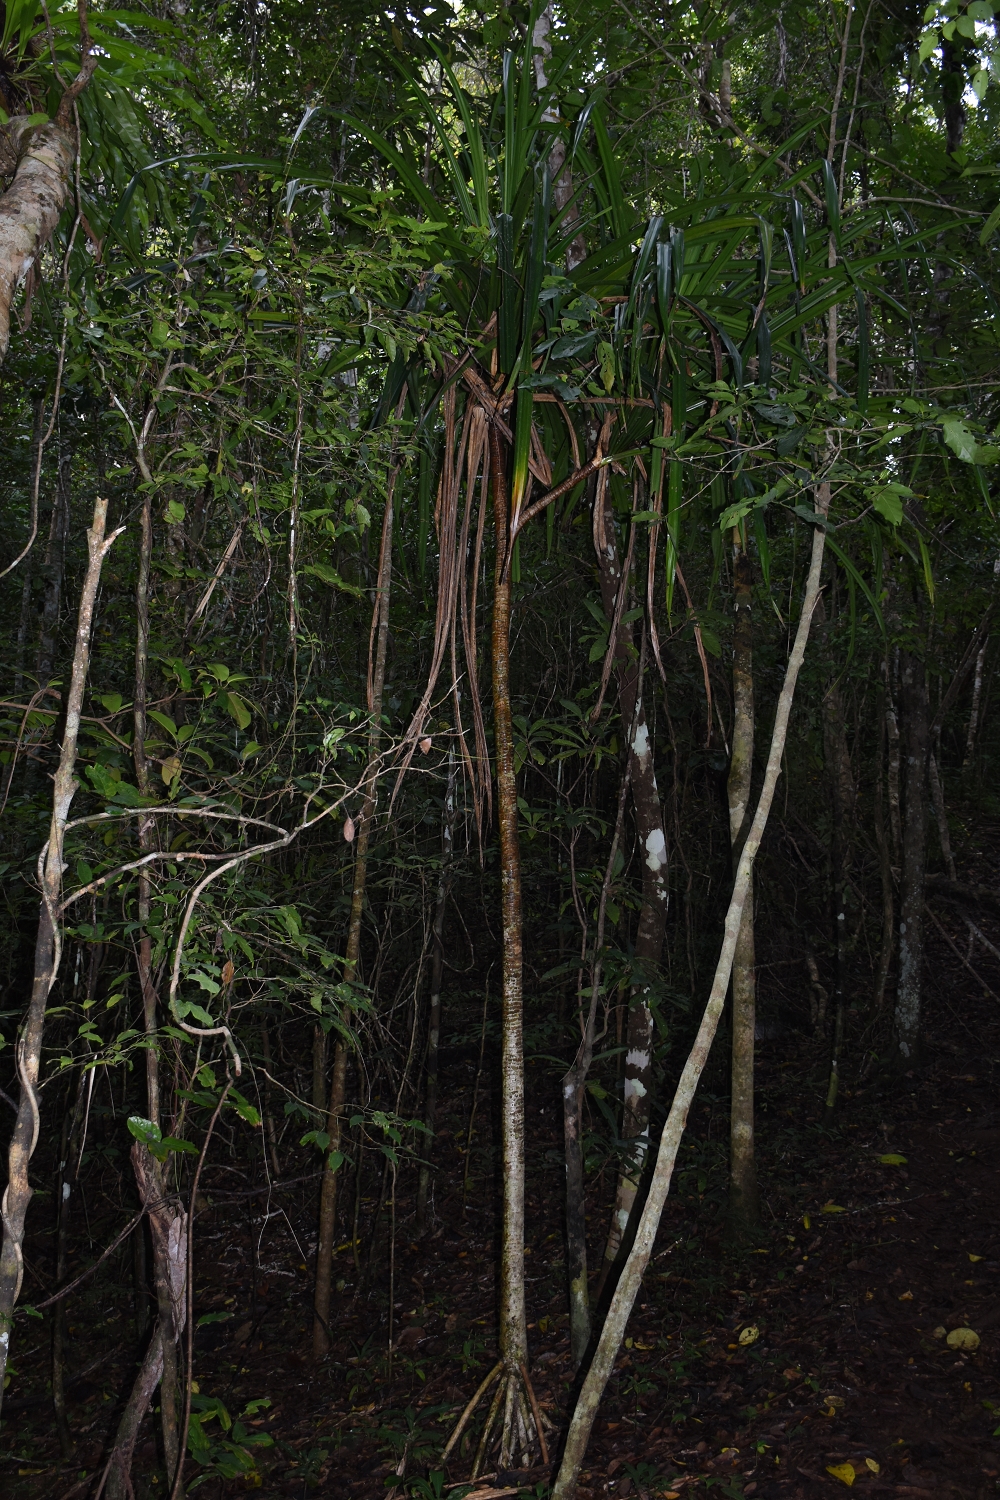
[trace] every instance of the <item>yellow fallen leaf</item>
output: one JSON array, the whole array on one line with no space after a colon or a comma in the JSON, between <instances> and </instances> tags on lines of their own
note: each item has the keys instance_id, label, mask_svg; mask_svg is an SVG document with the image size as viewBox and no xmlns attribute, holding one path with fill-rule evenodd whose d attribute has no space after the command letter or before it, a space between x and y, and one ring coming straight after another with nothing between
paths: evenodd
<instances>
[{"instance_id":1,"label":"yellow fallen leaf","mask_svg":"<svg viewBox=\"0 0 1000 1500\"><path fill-rule=\"evenodd\" d=\"M943 1325L940 1325L933 1330L932 1335L935 1339L940 1339L945 1337L947 1330Z\"/></svg>"},{"instance_id":2,"label":"yellow fallen leaf","mask_svg":"<svg viewBox=\"0 0 1000 1500\"><path fill-rule=\"evenodd\" d=\"M759 1331L758 1327L754 1325L750 1325L742 1330L738 1337L738 1341L741 1346L747 1346L755 1342L759 1336Z\"/></svg>"},{"instance_id":3,"label":"yellow fallen leaf","mask_svg":"<svg viewBox=\"0 0 1000 1500\"><path fill-rule=\"evenodd\" d=\"M852 1464L848 1463L834 1465L827 1465L827 1471L847 1486L849 1487L854 1484L856 1476L856 1472Z\"/></svg>"},{"instance_id":4,"label":"yellow fallen leaf","mask_svg":"<svg viewBox=\"0 0 1000 1500\"><path fill-rule=\"evenodd\" d=\"M913 1294L911 1291L907 1291L899 1295L898 1300L913 1300Z\"/></svg>"},{"instance_id":5,"label":"yellow fallen leaf","mask_svg":"<svg viewBox=\"0 0 1000 1500\"><path fill-rule=\"evenodd\" d=\"M822 1206L821 1212L828 1214L840 1214L848 1211L844 1208L835 1204L831 1200Z\"/></svg>"},{"instance_id":6,"label":"yellow fallen leaf","mask_svg":"<svg viewBox=\"0 0 1000 1500\"><path fill-rule=\"evenodd\" d=\"M865 1460L867 1466L873 1474L878 1475L880 1472L880 1464L870 1457Z\"/></svg>"},{"instance_id":7,"label":"yellow fallen leaf","mask_svg":"<svg viewBox=\"0 0 1000 1500\"><path fill-rule=\"evenodd\" d=\"M969 1327L960 1327L952 1330L947 1336L947 1344L950 1348L972 1352L979 1348L980 1342L980 1336Z\"/></svg>"},{"instance_id":8,"label":"yellow fallen leaf","mask_svg":"<svg viewBox=\"0 0 1000 1500\"><path fill-rule=\"evenodd\" d=\"M899 1166L907 1164L907 1158L901 1154L895 1153L887 1153L880 1156L879 1160L881 1164Z\"/></svg>"},{"instance_id":9,"label":"yellow fallen leaf","mask_svg":"<svg viewBox=\"0 0 1000 1500\"><path fill-rule=\"evenodd\" d=\"M161 776L165 785L169 786L173 780L180 775L182 768L181 760L175 755L171 755L163 760L161 764Z\"/></svg>"},{"instance_id":10,"label":"yellow fallen leaf","mask_svg":"<svg viewBox=\"0 0 1000 1500\"><path fill-rule=\"evenodd\" d=\"M982 1260L982 1256L977 1254L969 1253L968 1256L969 1262L976 1263Z\"/></svg>"},{"instance_id":11,"label":"yellow fallen leaf","mask_svg":"<svg viewBox=\"0 0 1000 1500\"><path fill-rule=\"evenodd\" d=\"M804 1228L808 1229L811 1228L811 1221L810 1217L807 1213L806 1215L804 1215L802 1220Z\"/></svg>"}]
</instances>

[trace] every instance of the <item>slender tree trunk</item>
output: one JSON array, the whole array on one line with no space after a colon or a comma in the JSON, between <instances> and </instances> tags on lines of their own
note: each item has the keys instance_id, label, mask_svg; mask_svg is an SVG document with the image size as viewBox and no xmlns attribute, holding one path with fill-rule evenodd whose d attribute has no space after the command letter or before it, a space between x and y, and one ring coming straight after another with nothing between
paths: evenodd
<instances>
[{"instance_id":1,"label":"slender tree trunk","mask_svg":"<svg viewBox=\"0 0 1000 1500\"><path fill-rule=\"evenodd\" d=\"M24 560L21 602L15 656L14 697L18 697L22 691L30 625L34 550ZM32 470L40 482L41 455L39 450L43 443L43 431L45 404L44 397L37 397L33 403L33 428L31 448ZM12 759L6 776L0 806L5 801L14 766Z\"/></svg>"},{"instance_id":2,"label":"slender tree trunk","mask_svg":"<svg viewBox=\"0 0 1000 1500\"><path fill-rule=\"evenodd\" d=\"M62 888L64 832L77 785L74 773L85 683L88 671L94 608L104 558L120 531L106 538L107 500L97 498L88 539L89 563L82 588L60 759L55 776L49 836L37 862L42 893L35 949L32 989L24 1024L15 1046L15 1063L20 1085L17 1117L8 1152L8 1180L0 1206L3 1234L0 1250L0 1403L3 1392L15 1307L23 1278L22 1246L27 1209L33 1191L29 1182L29 1164L38 1140L40 1121L37 1089L47 1000L57 977L62 946L58 909Z\"/></svg>"},{"instance_id":3,"label":"slender tree trunk","mask_svg":"<svg viewBox=\"0 0 1000 1500\"><path fill-rule=\"evenodd\" d=\"M73 1191L75 1187L79 1158L80 1132L87 1095L87 1073L81 1068L77 1074L72 1109L68 1099L62 1134L59 1165L55 1176L56 1198L56 1222L55 1285L61 1286L67 1271L69 1229ZM65 1354L67 1323L64 1301L59 1301L53 1309L52 1334L52 1368L51 1379L53 1407L62 1458L68 1459L72 1456L73 1444L68 1422L65 1395Z\"/></svg>"},{"instance_id":4,"label":"slender tree trunk","mask_svg":"<svg viewBox=\"0 0 1000 1500\"><path fill-rule=\"evenodd\" d=\"M755 1159L754 1074L755 1063L756 989L752 872L734 955L732 978L732 1062L731 1091L729 1233L737 1243L750 1243L763 1233ZM734 538L734 628L733 663L734 707L731 760L727 786L732 850L737 861L749 820L755 734L754 685L752 655L752 566L735 533Z\"/></svg>"},{"instance_id":5,"label":"slender tree trunk","mask_svg":"<svg viewBox=\"0 0 1000 1500\"><path fill-rule=\"evenodd\" d=\"M929 783L941 850L948 875L952 881L957 881L957 873L950 840L950 832L943 789L940 777L937 756L931 751L928 760Z\"/></svg>"},{"instance_id":6,"label":"slender tree trunk","mask_svg":"<svg viewBox=\"0 0 1000 1500\"><path fill-rule=\"evenodd\" d=\"M900 801L900 738L898 721L893 696L889 661L885 660L883 668L885 687L885 710L888 741L888 758L887 775L890 825L893 858L897 865L901 859L902 839Z\"/></svg>"},{"instance_id":7,"label":"slender tree trunk","mask_svg":"<svg viewBox=\"0 0 1000 1500\"><path fill-rule=\"evenodd\" d=\"M627 1029L622 1136L634 1144L630 1161L619 1173L614 1210L604 1254L600 1283L604 1282L619 1253L632 1212L648 1149L652 1072L653 1018L649 1003L650 985L661 959L669 901L668 857L664 823L654 768L653 750L642 700L642 682L631 622L620 622L613 647L621 724L629 727L629 773L638 842L642 853L642 898L634 951L637 982L631 992ZM594 530L603 607L610 623L626 612L616 608L620 590L627 590L630 583L621 566L613 520L606 507L607 475L603 469L596 477Z\"/></svg>"},{"instance_id":8,"label":"slender tree trunk","mask_svg":"<svg viewBox=\"0 0 1000 1500\"><path fill-rule=\"evenodd\" d=\"M179 1462L180 1394L179 1341L183 1325L173 1314L170 1289L178 1261L168 1235L151 1232L154 1289L158 1305L161 1379L160 1409L162 1438L168 1474L172 1482ZM136 635L133 718L133 758L138 788L144 797L150 794L149 764L146 751L150 620L149 607L153 540L152 493L146 488L140 513L140 537L136 590ZM158 1127L161 1122L157 998L152 972L152 941L148 928L151 906L151 883L145 867L138 873L138 930L137 963L146 1038L145 1059L148 1119ZM162 1164L150 1156L133 1153L141 1201L164 1201L168 1198ZM156 848L156 820L143 810L138 817L138 841L140 856ZM121 1452L108 1478L108 1500L117 1500L115 1485L129 1483Z\"/></svg>"},{"instance_id":9,"label":"slender tree trunk","mask_svg":"<svg viewBox=\"0 0 1000 1500\"><path fill-rule=\"evenodd\" d=\"M619 797L616 822L601 891L591 966L590 1003L585 1021L582 1012L582 996L578 996L581 1041L573 1064L562 1080L566 1182L566 1217L567 1273L570 1315L570 1348L572 1368L575 1372L583 1361L591 1336L591 1324L587 1252L585 1176L582 1144L584 1091L593 1056L597 1010L601 991L602 961L607 904L614 877L629 786L631 762L627 760ZM584 927L580 976L586 959L587 931Z\"/></svg>"},{"instance_id":10,"label":"slender tree trunk","mask_svg":"<svg viewBox=\"0 0 1000 1500\"><path fill-rule=\"evenodd\" d=\"M527 1341L524 1264L524 1117L521 875L510 680L511 569L506 566L509 522L505 461L497 425L490 424L490 445L496 543L495 580L492 631L493 700L498 822L500 845L502 938L501 1143L503 1209L500 1278L500 1355L511 1378L507 1390L512 1392L518 1369L527 1361ZM506 1438L510 1418L505 1412L504 1432Z\"/></svg>"},{"instance_id":11,"label":"slender tree trunk","mask_svg":"<svg viewBox=\"0 0 1000 1500\"><path fill-rule=\"evenodd\" d=\"M36 664L36 676L39 686L45 686L51 679L55 660L62 598L66 547L70 516L70 480L71 452L64 446L59 453L58 476L50 523L49 536L43 563L45 582Z\"/></svg>"},{"instance_id":12,"label":"slender tree trunk","mask_svg":"<svg viewBox=\"0 0 1000 1500\"><path fill-rule=\"evenodd\" d=\"M890 854L884 819L884 765L887 731L884 697L886 689L879 687L878 724L879 732L874 804L874 834L878 852L882 899L882 932L880 950L869 1015L874 1016L880 1012L884 1003L885 989L895 944L895 896Z\"/></svg>"},{"instance_id":13,"label":"slender tree trunk","mask_svg":"<svg viewBox=\"0 0 1000 1500\"><path fill-rule=\"evenodd\" d=\"M817 606L817 619L823 621L823 635L827 658L828 683L822 700L822 715L825 770L831 817L830 850L831 885L830 890L831 943L834 959L834 1033L826 1108L827 1115L832 1115L838 1091L845 1022L845 979L847 948L847 884L855 806L855 789L846 734L843 704L826 626L822 597Z\"/></svg>"},{"instance_id":14,"label":"slender tree trunk","mask_svg":"<svg viewBox=\"0 0 1000 1500\"><path fill-rule=\"evenodd\" d=\"M929 747L929 714L924 663L908 652L900 655L900 704L905 755L900 896L899 969L895 1022L899 1051L904 1064L916 1061L919 1042L922 985L924 896L927 838L927 794Z\"/></svg>"},{"instance_id":15,"label":"slender tree trunk","mask_svg":"<svg viewBox=\"0 0 1000 1500\"><path fill-rule=\"evenodd\" d=\"M420 1155L424 1158L419 1171L416 1206L416 1232L420 1237L427 1231L427 1207L431 1173L429 1159L433 1151L438 1085L438 1065L441 1019L441 992L444 963L443 931L448 898L450 894L456 805L457 760L453 748L449 752L448 769L442 821L442 860L432 930L432 955L425 1076L426 1082L424 1121L427 1131L421 1142Z\"/></svg>"},{"instance_id":16,"label":"slender tree trunk","mask_svg":"<svg viewBox=\"0 0 1000 1500\"><path fill-rule=\"evenodd\" d=\"M738 864L733 893L725 921L725 935L707 1006L677 1087L661 1138L650 1186L631 1249L615 1289L592 1361L581 1388L565 1440L562 1460L552 1493L552 1500L572 1500L597 1411L620 1348L625 1328L652 1251L685 1125L699 1079L704 1068L725 1001L745 902L748 896L753 861L760 846L778 779L796 683L805 651L812 614L818 597L825 538L823 527L814 528L811 561L800 617L778 704L761 795ZM822 485L817 510L825 516L829 505L829 488Z\"/></svg>"},{"instance_id":17,"label":"slender tree trunk","mask_svg":"<svg viewBox=\"0 0 1000 1500\"><path fill-rule=\"evenodd\" d=\"M180 1452L179 1343L186 1321L188 1256L187 1216L178 1198L166 1188L162 1166L138 1140L133 1144L131 1158L139 1195L146 1212L153 1249L154 1289L159 1313L147 1354L119 1423L107 1479L106 1500L124 1500L132 1495L130 1472L132 1451L138 1430L157 1383L160 1387L161 1424L168 1481L175 1488L170 1492L182 1498L184 1492L178 1478L184 1455Z\"/></svg>"},{"instance_id":18,"label":"slender tree trunk","mask_svg":"<svg viewBox=\"0 0 1000 1500\"><path fill-rule=\"evenodd\" d=\"M981 702L984 666L989 637L987 636L982 643L976 658L972 699L963 769L968 770L972 766Z\"/></svg>"},{"instance_id":19,"label":"slender tree trunk","mask_svg":"<svg viewBox=\"0 0 1000 1500\"><path fill-rule=\"evenodd\" d=\"M345 953L344 978L349 984L355 978L359 957L371 826L376 806L377 767L376 761L381 735L382 708L388 643L395 474L389 483L383 527L375 606L376 636L369 709L368 783L357 830L353 888ZM330 1346L330 1310L343 1111L345 1107L348 1046L339 1036L334 1049L326 1128L329 1139L321 1186L314 1296L313 1353L316 1360L325 1356Z\"/></svg>"}]
</instances>

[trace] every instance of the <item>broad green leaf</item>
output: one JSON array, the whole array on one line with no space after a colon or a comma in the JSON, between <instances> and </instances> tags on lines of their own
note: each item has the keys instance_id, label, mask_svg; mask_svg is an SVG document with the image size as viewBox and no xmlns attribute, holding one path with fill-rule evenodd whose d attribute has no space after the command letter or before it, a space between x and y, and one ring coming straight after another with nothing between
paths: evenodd
<instances>
[{"instance_id":1,"label":"broad green leaf","mask_svg":"<svg viewBox=\"0 0 1000 1500\"><path fill-rule=\"evenodd\" d=\"M976 438L961 418L955 417L942 418L942 431L945 442L962 462L970 463L974 461L977 445Z\"/></svg>"},{"instance_id":2,"label":"broad green leaf","mask_svg":"<svg viewBox=\"0 0 1000 1500\"><path fill-rule=\"evenodd\" d=\"M305 573L317 577L322 581L345 592L358 596L361 594L361 589L346 582L332 566L323 563L309 564L301 570Z\"/></svg>"},{"instance_id":3,"label":"broad green leaf","mask_svg":"<svg viewBox=\"0 0 1000 1500\"><path fill-rule=\"evenodd\" d=\"M251 724L252 716L240 695L228 691L224 696L229 713L236 722L241 730L245 730Z\"/></svg>"}]
</instances>

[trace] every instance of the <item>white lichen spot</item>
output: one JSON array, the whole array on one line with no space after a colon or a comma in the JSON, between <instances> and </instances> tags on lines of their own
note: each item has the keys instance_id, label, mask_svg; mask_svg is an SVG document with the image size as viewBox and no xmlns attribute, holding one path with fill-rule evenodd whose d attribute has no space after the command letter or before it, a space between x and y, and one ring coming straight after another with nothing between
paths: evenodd
<instances>
[{"instance_id":1,"label":"white lichen spot","mask_svg":"<svg viewBox=\"0 0 1000 1500\"><path fill-rule=\"evenodd\" d=\"M624 1085L624 1096L626 1101L633 1097L638 1098L645 1097L647 1091L641 1080L633 1078L626 1078Z\"/></svg>"},{"instance_id":2,"label":"white lichen spot","mask_svg":"<svg viewBox=\"0 0 1000 1500\"><path fill-rule=\"evenodd\" d=\"M628 1223L629 1214L627 1210L623 1208L618 1210L616 1215L619 1231L624 1233Z\"/></svg>"},{"instance_id":3,"label":"white lichen spot","mask_svg":"<svg viewBox=\"0 0 1000 1500\"><path fill-rule=\"evenodd\" d=\"M69 1182L64 1182L62 1185L62 1201L64 1202L68 1201L71 1195L71 1187Z\"/></svg>"},{"instance_id":4,"label":"white lichen spot","mask_svg":"<svg viewBox=\"0 0 1000 1500\"><path fill-rule=\"evenodd\" d=\"M646 722L639 722L632 745L632 750L640 760L645 759L649 753L649 737Z\"/></svg>"},{"instance_id":5,"label":"white lichen spot","mask_svg":"<svg viewBox=\"0 0 1000 1500\"><path fill-rule=\"evenodd\" d=\"M666 848L664 835L661 828L655 828L646 836L645 845L647 851L646 864L654 874L666 864Z\"/></svg>"}]
</instances>

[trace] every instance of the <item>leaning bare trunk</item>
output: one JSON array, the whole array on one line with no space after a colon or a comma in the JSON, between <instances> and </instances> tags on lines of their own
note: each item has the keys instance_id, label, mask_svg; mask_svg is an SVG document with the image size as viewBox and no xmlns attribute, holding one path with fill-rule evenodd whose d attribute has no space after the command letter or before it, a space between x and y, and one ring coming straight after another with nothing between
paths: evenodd
<instances>
[{"instance_id":1,"label":"leaning bare trunk","mask_svg":"<svg viewBox=\"0 0 1000 1500\"><path fill-rule=\"evenodd\" d=\"M117 1429L113 1449L104 1472L105 1493L109 1500L134 1495L130 1476L133 1453L142 1423L163 1374L163 1337L159 1322L154 1328L144 1359L135 1380Z\"/></svg>"},{"instance_id":2,"label":"leaning bare trunk","mask_svg":"<svg viewBox=\"0 0 1000 1500\"><path fill-rule=\"evenodd\" d=\"M37 1090L46 1005L57 976L62 951L58 909L62 887L64 833L77 784L74 773L84 689L88 669L94 608L103 561L119 531L106 538L107 500L97 498L88 538L89 564L82 589L60 760L55 776L49 837L38 859L42 896L35 950L33 985L24 1026L14 1050L20 1089L17 1117L8 1152L8 1182L2 1200L3 1241L0 1250L0 1399L1 1403L15 1306L23 1277L22 1247L26 1212L33 1191L29 1182L29 1164L38 1140L40 1120Z\"/></svg>"},{"instance_id":3,"label":"leaning bare trunk","mask_svg":"<svg viewBox=\"0 0 1000 1500\"><path fill-rule=\"evenodd\" d=\"M18 116L2 129L6 139L17 150L18 162L12 183L0 199L0 363L5 358L9 344L11 311L15 295L41 249L56 228L67 198L75 151L73 133L67 122L53 121L36 131Z\"/></svg>"},{"instance_id":4,"label":"leaning bare trunk","mask_svg":"<svg viewBox=\"0 0 1000 1500\"><path fill-rule=\"evenodd\" d=\"M753 892L752 879L743 911L734 956L732 979L732 1038L729 1233L736 1242L747 1243L760 1237L762 1229L755 1157L754 1089L756 1001ZM734 633L733 656L734 709L730 770L727 785L732 849L737 860L747 826L752 777L755 731L755 716L752 653L752 565L734 532Z\"/></svg>"},{"instance_id":5,"label":"leaning bare trunk","mask_svg":"<svg viewBox=\"0 0 1000 1500\"><path fill-rule=\"evenodd\" d=\"M740 859L725 925L725 935L708 1003L692 1048L678 1084L661 1139L649 1191L631 1249L613 1295L593 1360L584 1380L570 1424L551 1500L571 1500L599 1404L612 1370L652 1250L691 1103L707 1058L726 996L745 903L748 897L752 866L762 838L776 788L798 674L804 657L811 619L818 595L825 539L824 529L818 525L813 534L812 553L802 610L778 705L761 795ZM817 509L824 516L829 506L829 488L821 487Z\"/></svg>"},{"instance_id":6,"label":"leaning bare trunk","mask_svg":"<svg viewBox=\"0 0 1000 1500\"><path fill-rule=\"evenodd\" d=\"M913 1063L918 1049L921 1002L923 949L923 919L927 832L927 810L926 803L929 749L929 718L924 663L910 653L902 653L900 667L900 703L905 754L899 937L899 970L895 1022L899 1051L904 1062Z\"/></svg>"},{"instance_id":7,"label":"leaning bare trunk","mask_svg":"<svg viewBox=\"0 0 1000 1500\"><path fill-rule=\"evenodd\" d=\"M376 758L381 737L382 706L388 645L395 474L388 487L374 609L375 651L369 707L368 783L357 830L353 888L345 955L344 978L349 984L355 977L359 959L371 826L376 806ZM325 1131L329 1138L321 1187L314 1292L313 1355L318 1361L328 1353L330 1346L330 1311L342 1124L346 1095L348 1045L339 1036L335 1048Z\"/></svg>"}]
</instances>

